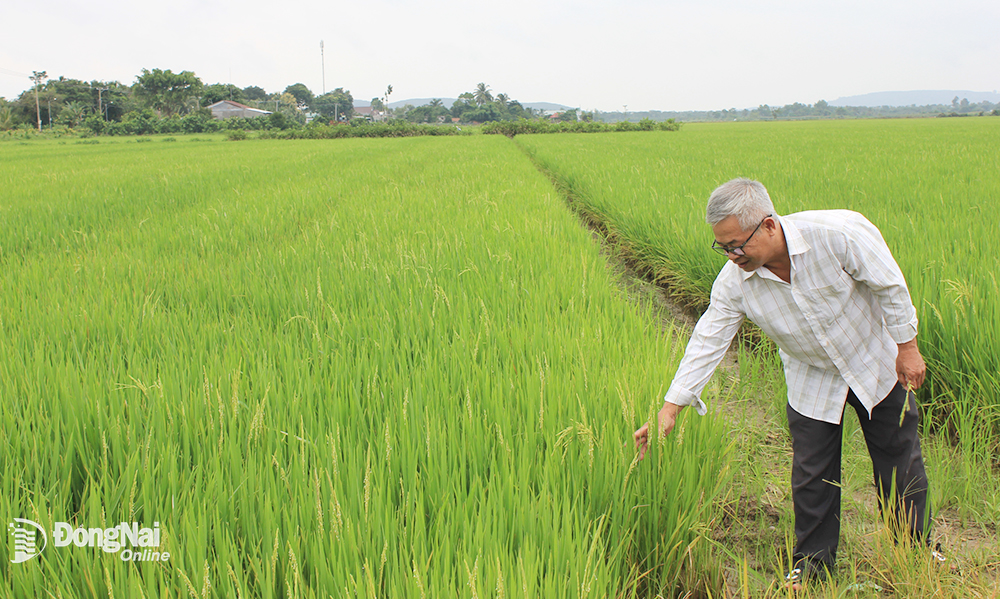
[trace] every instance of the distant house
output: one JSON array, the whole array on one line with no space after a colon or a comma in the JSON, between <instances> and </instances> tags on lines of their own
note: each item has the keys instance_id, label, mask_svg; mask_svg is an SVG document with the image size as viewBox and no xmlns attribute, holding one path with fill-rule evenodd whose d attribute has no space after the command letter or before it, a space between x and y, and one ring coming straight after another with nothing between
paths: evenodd
<instances>
[{"instance_id":1,"label":"distant house","mask_svg":"<svg viewBox=\"0 0 1000 599\"><path fill-rule=\"evenodd\" d=\"M223 100L208 107L212 114L213 118L220 120L235 117L248 118L252 118L269 115L271 112L257 109L235 102L227 100Z\"/></svg>"},{"instance_id":2,"label":"distant house","mask_svg":"<svg viewBox=\"0 0 1000 599\"><path fill-rule=\"evenodd\" d=\"M354 106L354 113L355 117L361 117L373 122L385 121L387 112L376 110L370 106Z\"/></svg>"}]
</instances>

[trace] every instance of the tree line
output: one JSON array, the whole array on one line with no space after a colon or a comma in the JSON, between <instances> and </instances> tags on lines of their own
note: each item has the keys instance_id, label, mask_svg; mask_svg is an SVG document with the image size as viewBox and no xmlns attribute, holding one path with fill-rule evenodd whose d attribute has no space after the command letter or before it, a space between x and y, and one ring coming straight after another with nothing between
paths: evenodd
<instances>
[{"instance_id":1,"label":"tree line","mask_svg":"<svg viewBox=\"0 0 1000 599\"><path fill-rule=\"evenodd\" d=\"M394 109L389 108L390 84L382 96L370 99L369 110L357 111L351 91L342 87L317 96L303 83L290 84L283 91L270 93L258 86L237 87L231 84L218 83L207 85L192 71L175 72L161 69L143 69L130 86L117 81L85 81L63 77L51 78L43 71L33 73L31 86L11 102L0 97L0 130L23 129L82 129L99 134L133 134L216 131L230 129L286 129L300 127L311 121L327 124L354 124L403 120L413 123L480 123L545 117L542 111L526 108L506 94L493 95L489 85L480 82L473 90L461 94L449 109L439 98L420 108L409 105ZM222 100L227 100L272 113L264 118L229 120L223 124L213 119L208 107ZM576 111L560 114L561 120L578 120Z\"/></svg>"},{"instance_id":2,"label":"tree line","mask_svg":"<svg viewBox=\"0 0 1000 599\"><path fill-rule=\"evenodd\" d=\"M174 72L160 69L143 69L132 85L126 85L116 81L85 81L63 77L49 78L45 72L35 72L31 78L33 85L10 102L0 97L0 130L29 127L41 130L58 126L73 128L84 127L98 132L123 128L115 124L144 122L152 120L203 122L212 119L208 107L222 100L228 100L273 113L270 123L281 129L304 123L312 111L321 116L343 114L349 119L353 114L353 100L349 91L339 88L317 97L302 83L291 84L282 91L269 93L259 86L240 87L221 83L206 85L191 71Z\"/></svg>"},{"instance_id":3,"label":"tree line","mask_svg":"<svg viewBox=\"0 0 1000 599\"><path fill-rule=\"evenodd\" d=\"M194 133L238 129L284 130L303 126L310 121L327 125L375 123L402 120L417 124L516 122L523 119L565 122L589 122L692 121L774 120L824 118L883 118L917 116L941 116L1000 115L1000 105L988 102L972 103L956 96L950 105L859 107L833 107L822 99L813 104L792 103L781 107L762 105L755 109L675 112L657 111L584 112L574 108L552 116L525 106L503 92L495 95L488 84L480 82L472 90L461 93L449 108L438 98L423 106L406 105L393 109L388 106L393 87L388 85L384 94L369 101L369 110L360 115L350 90L340 87L317 96L303 83L293 83L280 92L268 92L258 86L239 87L222 83L206 85L191 71L143 69L130 86L116 81L85 81L62 77L50 78L45 71L33 72L32 85L11 102L0 97L0 130L25 129L79 128L98 134ZM208 107L222 100L229 100L271 113L266 118L214 120Z\"/></svg>"},{"instance_id":4,"label":"tree line","mask_svg":"<svg viewBox=\"0 0 1000 599\"><path fill-rule=\"evenodd\" d=\"M637 121L644 119L659 121L670 119L688 122L697 121L745 121L780 120L833 119L927 117L946 116L1000 116L1000 103L996 104L986 101L974 103L965 98L960 99L956 96L950 104L869 107L865 106L830 106L824 99L811 104L794 103L781 106L760 105L755 109L738 109L734 108L714 111L693 111L673 112L669 111L597 112L596 119L604 122Z\"/></svg>"},{"instance_id":5,"label":"tree line","mask_svg":"<svg viewBox=\"0 0 1000 599\"><path fill-rule=\"evenodd\" d=\"M516 121L520 119L537 119L545 116L544 111L526 107L505 93L499 93L494 96L489 85L481 82L473 90L461 93L450 108L445 107L441 99L434 99L427 105L417 107L408 104L394 110L395 117L415 123L454 122L469 123L482 123L504 121Z\"/></svg>"}]
</instances>

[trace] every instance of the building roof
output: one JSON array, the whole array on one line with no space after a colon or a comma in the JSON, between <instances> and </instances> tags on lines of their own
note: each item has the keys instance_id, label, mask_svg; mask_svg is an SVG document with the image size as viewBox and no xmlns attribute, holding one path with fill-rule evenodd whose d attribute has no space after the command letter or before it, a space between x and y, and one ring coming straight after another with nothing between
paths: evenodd
<instances>
[{"instance_id":1,"label":"building roof","mask_svg":"<svg viewBox=\"0 0 1000 599\"><path fill-rule=\"evenodd\" d=\"M271 114L270 111L262 110L253 108L240 103L229 100L223 100L208 106L209 109L238 110L248 111L252 113L256 113L260 115Z\"/></svg>"}]
</instances>

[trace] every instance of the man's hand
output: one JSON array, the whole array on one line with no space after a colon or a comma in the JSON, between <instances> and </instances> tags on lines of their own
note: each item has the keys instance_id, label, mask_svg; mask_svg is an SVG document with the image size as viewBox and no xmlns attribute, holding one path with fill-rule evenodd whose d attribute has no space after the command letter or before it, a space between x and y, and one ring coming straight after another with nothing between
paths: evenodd
<instances>
[{"instance_id":1,"label":"man's hand","mask_svg":"<svg viewBox=\"0 0 1000 599\"><path fill-rule=\"evenodd\" d=\"M663 438L672 431L675 425L677 416L684 407L667 402L666 401L658 414L658 421L660 437ZM647 422L635 432L633 436L636 448L640 451L640 460L643 459L648 448L649 436L649 423Z\"/></svg>"},{"instance_id":2,"label":"man's hand","mask_svg":"<svg viewBox=\"0 0 1000 599\"><path fill-rule=\"evenodd\" d=\"M917 346L916 337L910 341L898 345L898 354L896 364L897 377L901 385L908 390L917 389L923 384L926 370L926 366Z\"/></svg>"}]
</instances>

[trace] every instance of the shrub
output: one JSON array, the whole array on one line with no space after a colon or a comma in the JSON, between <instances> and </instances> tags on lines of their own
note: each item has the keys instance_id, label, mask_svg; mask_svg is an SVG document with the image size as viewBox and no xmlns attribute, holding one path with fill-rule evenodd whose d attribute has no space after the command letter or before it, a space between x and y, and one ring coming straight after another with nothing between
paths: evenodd
<instances>
[{"instance_id":1,"label":"shrub","mask_svg":"<svg viewBox=\"0 0 1000 599\"><path fill-rule=\"evenodd\" d=\"M590 121L571 121L554 123L538 120L499 121L484 124L480 130L485 134L501 134L511 137L519 134L538 133L590 133L616 131L652 131L657 129L667 131L677 131L681 125L672 119L659 123L647 118L637 123L623 121L613 124L602 123Z\"/></svg>"},{"instance_id":2,"label":"shrub","mask_svg":"<svg viewBox=\"0 0 1000 599\"><path fill-rule=\"evenodd\" d=\"M424 125L417 125L401 120L394 120L387 123L368 123L348 126L338 125L311 125L307 127L284 130L267 138L294 139L332 139L354 137L406 137L430 135L456 135L461 133L457 128L450 126ZM263 131L259 138L265 138Z\"/></svg>"},{"instance_id":3,"label":"shrub","mask_svg":"<svg viewBox=\"0 0 1000 599\"><path fill-rule=\"evenodd\" d=\"M157 133L180 133L183 129L182 119L175 115L166 118L160 119L155 128Z\"/></svg>"},{"instance_id":4,"label":"shrub","mask_svg":"<svg viewBox=\"0 0 1000 599\"><path fill-rule=\"evenodd\" d=\"M210 122L215 120L210 114L206 115L200 111L198 112L189 114L181 119L181 124L182 130L186 133L202 133L210 131L214 125Z\"/></svg>"},{"instance_id":5,"label":"shrub","mask_svg":"<svg viewBox=\"0 0 1000 599\"><path fill-rule=\"evenodd\" d=\"M95 114L87 117L81 123L82 127L88 130L93 134L98 135L105 131L107 123L101 116Z\"/></svg>"},{"instance_id":6,"label":"shrub","mask_svg":"<svg viewBox=\"0 0 1000 599\"><path fill-rule=\"evenodd\" d=\"M267 116L269 126L274 129L283 130L289 129L290 127L294 126L294 121L289 117L283 113L279 112L274 112Z\"/></svg>"},{"instance_id":7,"label":"shrub","mask_svg":"<svg viewBox=\"0 0 1000 599\"><path fill-rule=\"evenodd\" d=\"M659 123L659 129L666 131L677 131L680 127L680 123L677 122L672 118L665 120Z\"/></svg>"},{"instance_id":8,"label":"shrub","mask_svg":"<svg viewBox=\"0 0 1000 599\"><path fill-rule=\"evenodd\" d=\"M158 121L157 117L153 110L148 108L141 111L128 112L120 123L118 123L125 134L134 135L146 135L156 133Z\"/></svg>"}]
</instances>

